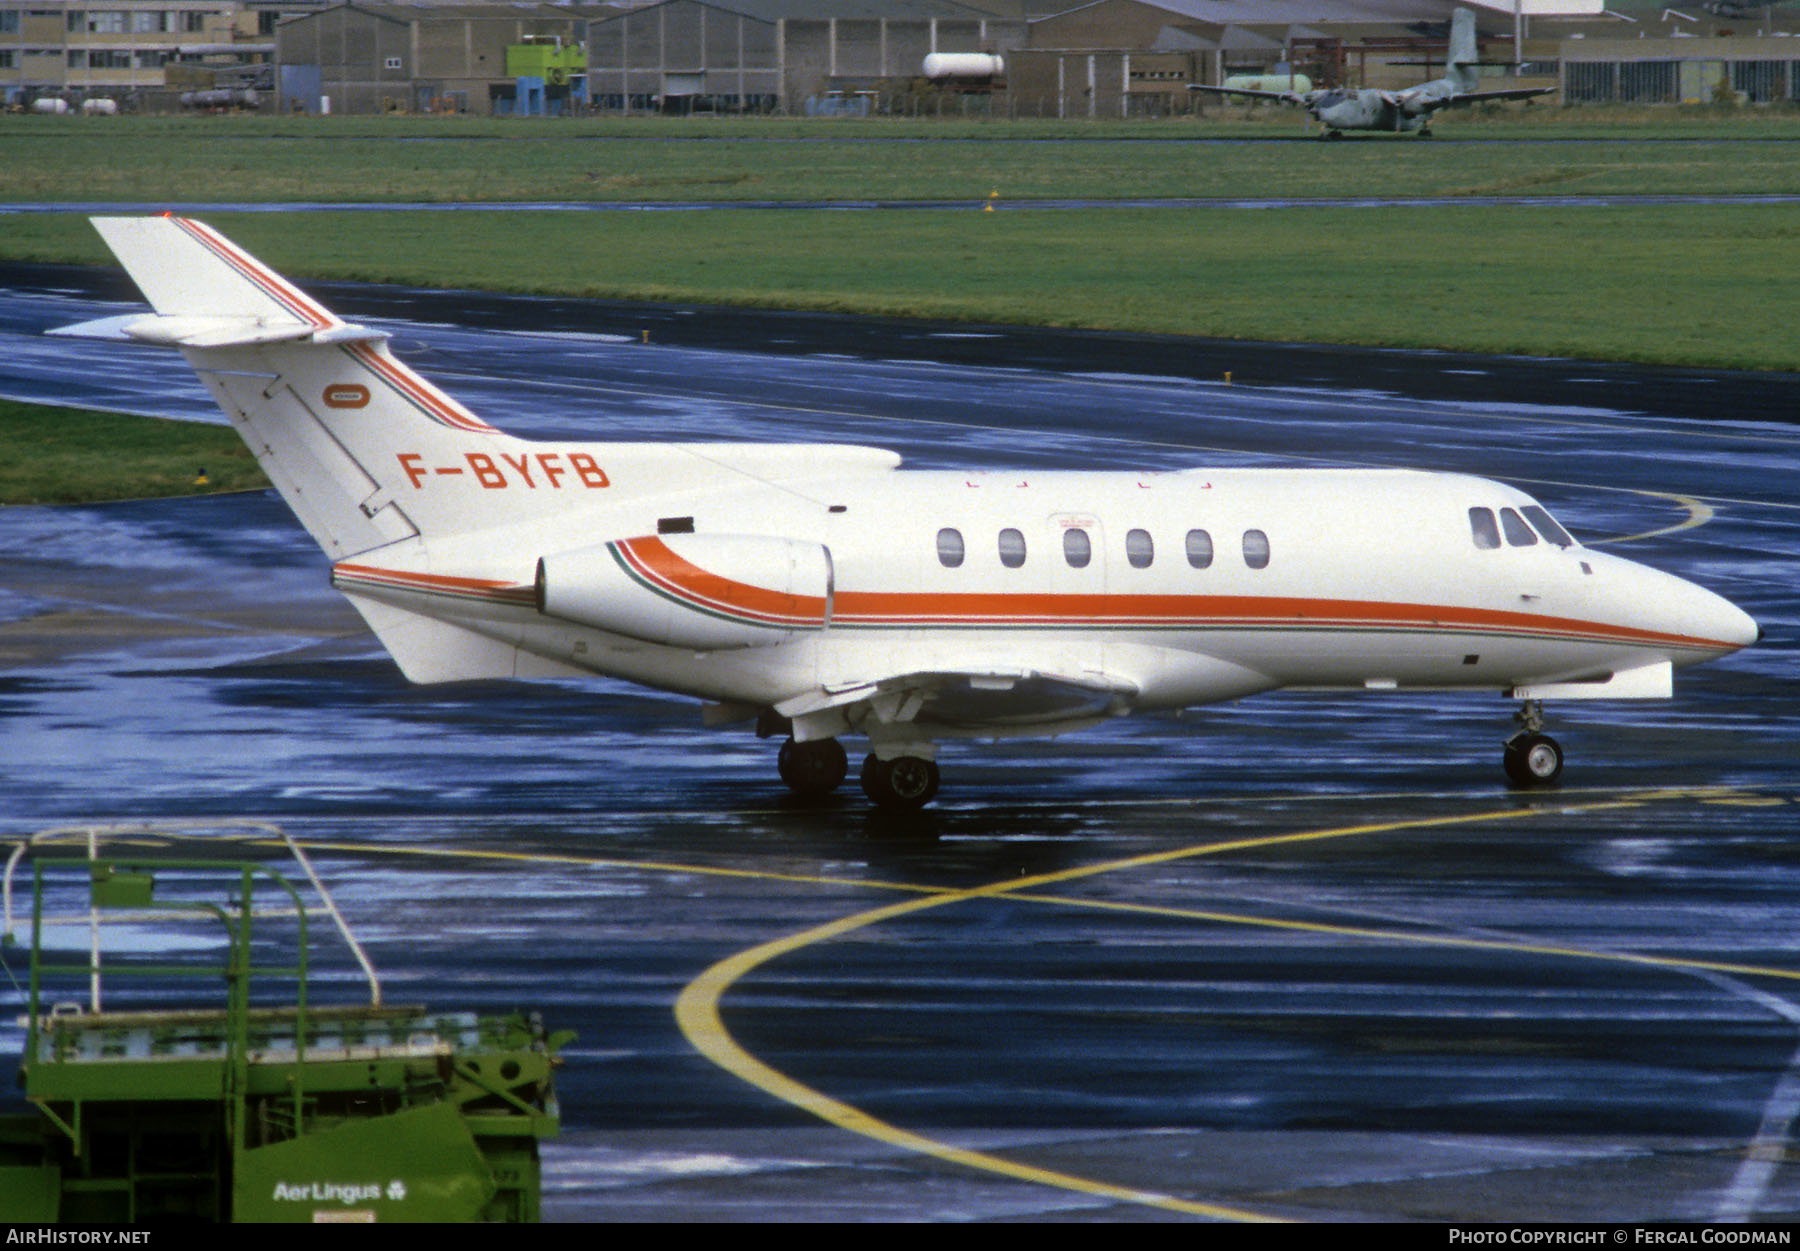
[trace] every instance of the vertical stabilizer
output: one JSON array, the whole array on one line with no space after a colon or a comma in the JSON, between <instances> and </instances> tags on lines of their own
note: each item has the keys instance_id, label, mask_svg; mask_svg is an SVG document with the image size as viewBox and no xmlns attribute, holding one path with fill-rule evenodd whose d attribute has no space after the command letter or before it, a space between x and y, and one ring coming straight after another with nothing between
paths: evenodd
<instances>
[{"instance_id":1,"label":"vertical stabilizer","mask_svg":"<svg viewBox=\"0 0 1800 1251\"><path fill-rule=\"evenodd\" d=\"M1452 81L1459 92L1470 92L1477 89L1479 56L1475 15L1471 9L1460 7L1453 10L1448 48L1446 77Z\"/></svg>"},{"instance_id":2,"label":"vertical stabilizer","mask_svg":"<svg viewBox=\"0 0 1800 1251\"><path fill-rule=\"evenodd\" d=\"M304 526L335 561L432 530L451 530L468 523L465 502L446 496L436 508L420 497L421 465L474 478L518 442L496 431L392 356L381 333L346 323L223 236L198 221L169 217L95 219L94 224L157 313L123 325L127 337L180 348Z\"/></svg>"}]
</instances>

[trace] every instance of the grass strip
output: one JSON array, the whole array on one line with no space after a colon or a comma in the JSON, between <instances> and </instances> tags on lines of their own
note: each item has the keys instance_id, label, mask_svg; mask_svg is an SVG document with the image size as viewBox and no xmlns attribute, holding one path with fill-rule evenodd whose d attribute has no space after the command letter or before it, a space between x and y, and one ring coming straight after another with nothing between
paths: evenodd
<instances>
[{"instance_id":1,"label":"grass strip","mask_svg":"<svg viewBox=\"0 0 1800 1251\"><path fill-rule=\"evenodd\" d=\"M1007 212L892 210L847 213L743 210L700 213L212 214L207 219L276 268L295 276L596 298L714 304L1231 338L1531 355L1719 368L1800 370L1793 274L1800 273L1800 205L1700 205L1574 208L1554 205L1267 209L1109 209ZM110 258L83 218L36 213L8 220L0 250L14 258L103 263Z\"/></svg>"},{"instance_id":2,"label":"grass strip","mask_svg":"<svg viewBox=\"0 0 1800 1251\"><path fill-rule=\"evenodd\" d=\"M246 446L229 427L0 400L0 439L9 451L0 461L0 505L95 503L104 501L215 493L262 488L269 485Z\"/></svg>"},{"instance_id":3,"label":"grass strip","mask_svg":"<svg viewBox=\"0 0 1800 1251\"><path fill-rule=\"evenodd\" d=\"M655 119L541 121L479 118L113 118L0 116L0 202L128 202L153 207L182 202L575 202L895 200L1081 198L1412 196L1800 193L1800 111L1724 110L1690 119L1673 112L1648 122L1622 112L1603 124L1571 122L1582 110L1536 110L1530 119L1462 113L1443 121L1440 141L1372 134L1327 144L1311 140L1298 111L1261 109L1243 121L1179 120L1111 124L739 121L689 124ZM1563 117L1561 126L1534 120L1541 114Z\"/></svg>"}]
</instances>

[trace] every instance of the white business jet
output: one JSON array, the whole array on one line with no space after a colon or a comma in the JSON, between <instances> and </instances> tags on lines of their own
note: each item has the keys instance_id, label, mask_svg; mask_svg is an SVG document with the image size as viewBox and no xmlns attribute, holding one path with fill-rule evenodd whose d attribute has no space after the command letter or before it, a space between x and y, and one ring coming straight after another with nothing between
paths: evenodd
<instances>
[{"instance_id":1,"label":"white business jet","mask_svg":"<svg viewBox=\"0 0 1800 1251\"><path fill-rule=\"evenodd\" d=\"M778 772L795 792L825 794L848 775L841 735L866 737L861 786L876 805L905 811L926 804L939 789L936 744L945 738L1059 734L1138 711L1179 709L1281 689L1497 689L1522 703L1504 770L1521 787L1555 782L1564 753L1541 729L1542 699L1670 697L1673 669L1724 655L1756 641L1757 624L1726 600L1674 576L1582 547L1529 495L1477 476L1386 470L1198 469L1151 475L1111 472L970 473L902 470L894 452L846 445L534 442L500 433L392 357L381 333L342 321L205 224L169 217L96 219L96 226L156 310L68 329L180 348L331 562L331 576L412 682L608 675L703 699L710 723L755 722L760 734L783 736Z\"/></svg>"}]
</instances>

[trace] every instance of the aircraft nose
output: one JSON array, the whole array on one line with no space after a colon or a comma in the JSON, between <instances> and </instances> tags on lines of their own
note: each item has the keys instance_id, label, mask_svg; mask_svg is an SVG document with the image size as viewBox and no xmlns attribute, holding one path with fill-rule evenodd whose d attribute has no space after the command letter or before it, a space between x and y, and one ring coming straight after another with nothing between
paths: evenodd
<instances>
[{"instance_id":1,"label":"aircraft nose","mask_svg":"<svg viewBox=\"0 0 1800 1251\"><path fill-rule=\"evenodd\" d=\"M1644 627L1671 640L1695 659L1728 654L1758 642L1762 633L1755 619L1724 597L1675 575L1641 565L1630 564L1617 590L1623 593L1620 601L1630 604Z\"/></svg>"},{"instance_id":2,"label":"aircraft nose","mask_svg":"<svg viewBox=\"0 0 1800 1251\"><path fill-rule=\"evenodd\" d=\"M1702 640L1721 655L1750 646L1761 640L1763 630L1750 615L1725 598L1694 584L1684 582L1681 609L1683 632Z\"/></svg>"}]
</instances>

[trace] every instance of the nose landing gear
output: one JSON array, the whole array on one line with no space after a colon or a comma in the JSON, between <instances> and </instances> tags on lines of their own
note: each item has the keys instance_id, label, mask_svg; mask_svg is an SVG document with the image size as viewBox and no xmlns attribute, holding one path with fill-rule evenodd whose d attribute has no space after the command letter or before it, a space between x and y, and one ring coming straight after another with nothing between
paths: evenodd
<instances>
[{"instance_id":1,"label":"nose landing gear","mask_svg":"<svg viewBox=\"0 0 1800 1251\"><path fill-rule=\"evenodd\" d=\"M1503 768L1514 786L1523 789L1547 787L1558 781L1563 769L1565 754L1556 740L1541 732L1543 723L1541 701L1530 700L1523 703L1514 718L1521 728L1506 744L1503 757Z\"/></svg>"}]
</instances>

